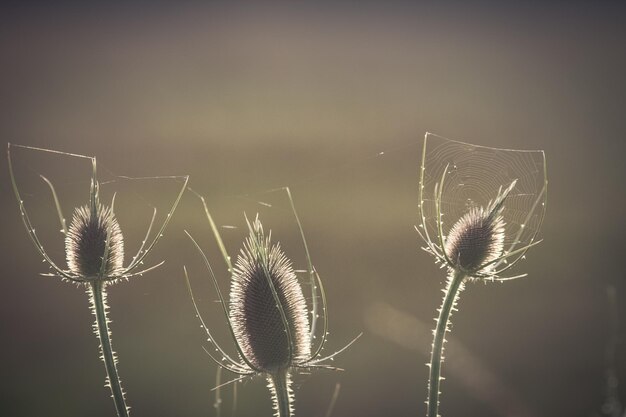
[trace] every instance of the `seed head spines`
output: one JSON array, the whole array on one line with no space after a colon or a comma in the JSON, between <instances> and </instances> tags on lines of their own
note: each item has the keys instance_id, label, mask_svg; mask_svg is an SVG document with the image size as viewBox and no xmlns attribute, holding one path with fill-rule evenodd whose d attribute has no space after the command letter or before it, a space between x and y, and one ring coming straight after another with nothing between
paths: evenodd
<instances>
[{"instance_id":1,"label":"seed head spines","mask_svg":"<svg viewBox=\"0 0 626 417\"><path fill-rule=\"evenodd\" d=\"M445 250L454 267L470 273L479 271L482 266L496 259L502 254L504 246L505 228L504 220L500 214L493 215L482 208L473 208L458 220L451 228L446 241Z\"/></svg>"},{"instance_id":2,"label":"seed head spines","mask_svg":"<svg viewBox=\"0 0 626 417\"><path fill-rule=\"evenodd\" d=\"M124 249L122 233L118 222L110 208L99 204L95 212L88 204L75 210L65 241L67 263L70 271L75 274L83 277L96 278L103 272L108 277L120 274L123 270ZM104 269L102 263L106 254Z\"/></svg>"},{"instance_id":3,"label":"seed head spines","mask_svg":"<svg viewBox=\"0 0 626 417\"><path fill-rule=\"evenodd\" d=\"M257 218L252 225L249 236L246 240L234 267L231 286L230 311L235 336L240 344L245 355L255 368L263 372L272 373L279 369L284 369L307 360L311 354L311 343L307 308L305 299L290 260L285 256L279 244L272 244L269 236L265 236L260 222ZM279 298L276 300L269 280ZM287 329L283 320L283 313L287 323Z\"/></svg>"},{"instance_id":4,"label":"seed head spines","mask_svg":"<svg viewBox=\"0 0 626 417\"><path fill-rule=\"evenodd\" d=\"M484 273L493 268L492 262L501 257L504 251L505 231L505 222L502 214L504 210L504 202L517 183L515 179L506 189L499 188L496 198L489 202L486 207L473 207L458 220L451 228L444 246L445 253L452 264L448 267L462 271L471 276L477 272Z\"/></svg>"}]
</instances>

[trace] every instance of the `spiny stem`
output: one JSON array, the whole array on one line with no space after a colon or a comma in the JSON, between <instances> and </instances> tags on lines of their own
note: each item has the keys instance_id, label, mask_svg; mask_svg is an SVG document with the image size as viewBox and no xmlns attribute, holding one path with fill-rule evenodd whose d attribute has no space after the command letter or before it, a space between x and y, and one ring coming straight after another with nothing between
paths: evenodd
<instances>
[{"instance_id":1,"label":"spiny stem","mask_svg":"<svg viewBox=\"0 0 626 417\"><path fill-rule=\"evenodd\" d=\"M459 271L453 271L448 279L447 287L437 322L431 355L429 381L429 388L427 406L427 417L438 417L441 371L441 367L443 360L443 347L450 317L459 295L465 275Z\"/></svg>"},{"instance_id":2,"label":"spiny stem","mask_svg":"<svg viewBox=\"0 0 626 417\"><path fill-rule=\"evenodd\" d=\"M102 281L95 280L90 284L91 299L93 311L96 318L95 326L100 343L100 347L103 361L104 361L107 374L107 381L112 393L112 397L114 401L118 417L128 417L128 408L125 402L124 394L119 376L117 371L115 355L112 349L110 332L108 328L108 320L106 312L106 290Z\"/></svg>"},{"instance_id":3,"label":"spiny stem","mask_svg":"<svg viewBox=\"0 0 626 417\"><path fill-rule=\"evenodd\" d=\"M276 412L275 417L292 417L292 406L293 396L291 392L290 385L291 383L290 376L286 370L280 370L270 376L270 388L272 392L274 407Z\"/></svg>"}]
</instances>

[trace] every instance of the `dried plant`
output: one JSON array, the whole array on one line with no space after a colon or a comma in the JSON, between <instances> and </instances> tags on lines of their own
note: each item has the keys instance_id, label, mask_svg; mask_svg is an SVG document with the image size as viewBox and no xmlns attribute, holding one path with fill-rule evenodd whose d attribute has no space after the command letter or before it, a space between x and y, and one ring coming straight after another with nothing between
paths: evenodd
<instances>
[{"instance_id":1,"label":"dried plant","mask_svg":"<svg viewBox=\"0 0 626 417\"><path fill-rule=\"evenodd\" d=\"M219 356L205 349L208 355L221 367L240 376L231 383L256 375L266 376L273 401L275 415L279 417L291 417L294 412L294 396L291 385L292 372L319 368L335 370L339 369L325 363L349 347L358 337L335 353L322 357L321 353L326 341L328 322L326 311L326 299L322 283L311 262L306 241L288 189L286 189L302 238L308 262L308 274L312 281L313 301L317 296L316 292L319 287L324 318L321 342L317 347L313 346L317 313L317 304L313 303L312 320L311 326L308 317L309 313L304 295L291 263L278 244L271 241L271 233L266 235L258 215L252 223L246 218L249 235L246 239L236 262L233 266L216 227L203 199L206 214L217 240L231 275L230 299L228 305L223 297L212 269L205 254L191 235L187 233L204 260L221 302L238 355L239 360L232 358L215 341L208 327L202 319L191 289L186 268L184 270L193 305L211 344Z\"/></svg>"},{"instance_id":2,"label":"dried plant","mask_svg":"<svg viewBox=\"0 0 626 417\"><path fill-rule=\"evenodd\" d=\"M527 250L541 242L536 239L544 215L547 184L545 177L545 158L542 151L517 151L480 147L450 140L427 133L424 142L420 175L420 210L421 223L416 229L426 244L425 250L435 257L437 263L447 270L447 286L435 329L430 364L427 417L438 417L443 348L451 314L455 309L459 295L468 280L505 281L522 277L526 274L509 277L501 276L525 256ZM443 218L452 217L452 227L445 228ZM432 156L432 173L427 168L427 155ZM434 181L432 201L425 196ZM452 174L456 182L449 186L445 179ZM444 212L444 204L451 208L456 206L457 212ZM514 207L507 210L507 205L515 193ZM523 172L510 173L519 166ZM519 178L509 177L518 174L522 177L522 185ZM427 146L431 140L436 142L431 148ZM514 192L521 185L521 190Z\"/></svg>"},{"instance_id":3,"label":"dried plant","mask_svg":"<svg viewBox=\"0 0 626 417\"><path fill-rule=\"evenodd\" d=\"M124 253L124 241L122 232L114 213L114 196L109 207L100 202L100 185L97 177L96 158L87 156L32 147L9 144L7 152L9 171L14 192L19 204L21 216L29 236L45 262L49 265L51 272L40 275L58 277L62 280L86 286L92 311L96 318L94 329L100 341L101 356L105 365L107 376L106 384L111 390L118 417L128 416L129 411L116 366L117 359L112 347L109 325L106 287L121 280L127 280L159 267L163 262L142 270L138 270L149 253L155 246L161 237L186 188L188 177L184 177L184 183L163 223L156 235L146 247L156 216L155 208L145 237L139 249L128 266L123 267ZM14 174L11 156L11 146L90 160L92 167L89 198L88 204L75 209L69 229L66 224L58 197L52 182L42 176L52 193L65 240L65 249L67 269L63 269L48 255L37 234L24 205Z\"/></svg>"}]
</instances>

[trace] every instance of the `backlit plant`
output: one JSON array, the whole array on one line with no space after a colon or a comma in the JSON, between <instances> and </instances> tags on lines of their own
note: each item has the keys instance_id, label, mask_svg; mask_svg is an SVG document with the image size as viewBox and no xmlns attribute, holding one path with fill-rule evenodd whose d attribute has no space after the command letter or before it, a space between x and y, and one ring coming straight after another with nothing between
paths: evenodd
<instances>
[{"instance_id":1,"label":"backlit plant","mask_svg":"<svg viewBox=\"0 0 626 417\"><path fill-rule=\"evenodd\" d=\"M288 189L286 189L302 238L307 258L309 276L312 281L313 301L317 296L315 289L319 288L324 316L321 342L317 346L313 345L315 321L317 317L317 307L314 303L311 325L308 318L309 313L303 292L291 262L286 256L278 243L271 243L271 232L266 235L258 217L252 222L246 221L249 233L238 256L236 263L232 265L221 238L205 203L205 211L231 275L230 299L228 305L224 299L209 261L197 242L188 234L202 257L214 284L236 347L239 360L232 357L215 341L208 327L202 319L194 298L185 267L185 275L194 307L210 342L219 356L207 350L208 354L219 366L240 376L235 381L261 374L268 380L276 417L291 417L294 412L294 396L291 386L293 372L318 368L335 370L339 369L324 363L350 346L356 339L340 350L328 356L320 356L326 342L328 324L326 309L326 299L322 283L310 260L307 244Z\"/></svg>"},{"instance_id":2,"label":"backlit plant","mask_svg":"<svg viewBox=\"0 0 626 417\"><path fill-rule=\"evenodd\" d=\"M453 141L427 133L424 141L420 174L419 195L420 224L416 229L426 244L425 248L447 272L447 282L444 299L437 320L429 368L428 417L438 417L443 349L451 315L466 282L471 280L494 281L504 281L522 277L526 274L509 277L501 275L520 261L529 249L539 243L537 235L544 216L547 185L545 174L545 159L543 151L517 151L484 147Z\"/></svg>"},{"instance_id":3,"label":"backlit plant","mask_svg":"<svg viewBox=\"0 0 626 417\"><path fill-rule=\"evenodd\" d=\"M160 239L186 188L188 177L181 177L185 180L170 210L157 233L148 244L156 216L155 208L145 237L137 252L128 265L123 267L124 255L124 240L120 226L114 214L114 195L109 207L101 202L99 182L97 178L96 158L87 156L31 147L9 144L7 153L9 169L13 190L18 202L22 219L31 240L51 271L42 275L55 277L87 287L92 311L96 318L94 329L100 341L101 356L105 365L107 376L107 384L110 388L118 416L128 416L129 411L116 366L117 360L111 344L110 322L107 316L107 287L113 283L139 276L160 266L163 262L147 268L139 269L144 260ZM52 193L65 240L65 250L67 269L63 269L48 254L41 242L30 219L20 193L13 170L11 155L11 146L38 151L47 152L90 160L92 168L88 203L75 209L72 220L67 228L58 197L52 182L42 176Z\"/></svg>"}]
</instances>

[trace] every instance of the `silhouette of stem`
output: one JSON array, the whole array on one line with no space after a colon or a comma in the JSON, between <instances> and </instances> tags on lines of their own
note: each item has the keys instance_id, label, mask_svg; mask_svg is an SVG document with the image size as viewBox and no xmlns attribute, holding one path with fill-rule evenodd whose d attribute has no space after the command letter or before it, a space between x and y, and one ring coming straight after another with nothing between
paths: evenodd
<instances>
[{"instance_id":1,"label":"silhouette of stem","mask_svg":"<svg viewBox=\"0 0 626 417\"><path fill-rule=\"evenodd\" d=\"M292 409L291 403L292 399L289 386L290 384L288 372L284 370L279 370L273 375L271 375L271 383L273 387L273 397L275 408L277 412L276 417L291 417Z\"/></svg>"},{"instance_id":2,"label":"silhouette of stem","mask_svg":"<svg viewBox=\"0 0 626 417\"><path fill-rule=\"evenodd\" d=\"M438 417L440 387L441 375L441 366L443 362L443 350L445 339L445 335L448 330L448 326L451 314L458 299L458 296L463 287L462 284L466 274L459 271L453 271L448 279L447 287L437 322L431 355L429 381L429 388L427 406L427 417Z\"/></svg>"},{"instance_id":3,"label":"silhouette of stem","mask_svg":"<svg viewBox=\"0 0 626 417\"><path fill-rule=\"evenodd\" d=\"M103 282L97 280L92 282L90 287L93 312L96 317L96 321L95 325L100 344L101 353L105 366L107 374L107 381L111 391L118 417L128 417L128 408L125 403L124 394L116 366L116 360L111 343L111 335L108 326L109 323L106 312L106 290Z\"/></svg>"}]
</instances>

